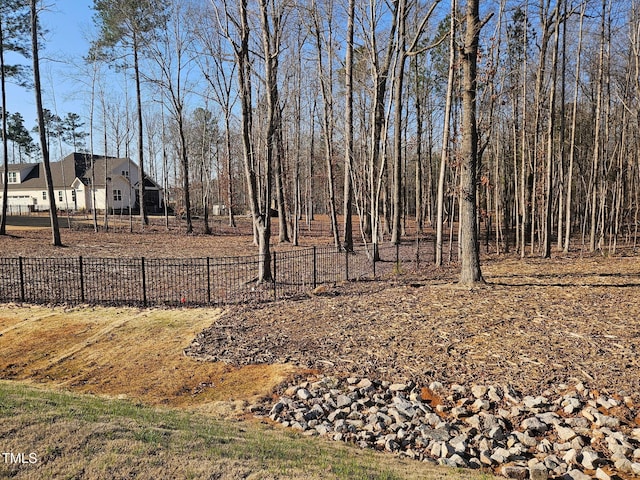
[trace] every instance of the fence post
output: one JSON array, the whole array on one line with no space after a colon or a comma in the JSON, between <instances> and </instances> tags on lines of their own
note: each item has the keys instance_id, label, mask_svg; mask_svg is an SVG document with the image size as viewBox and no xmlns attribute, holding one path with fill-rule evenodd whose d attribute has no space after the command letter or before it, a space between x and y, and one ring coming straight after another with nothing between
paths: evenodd
<instances>
[{"instance_id":1,"label":"fence post","mask_svg":"<svg viewBox=\"0 0 640 480\"><path fill-rule=\"evenodd\" d=\"M436 261L437 240L434 236L433 243L433 262L435 265Z\"/></svg>"},{"instance_id":2,"label":"fence post","mask_svg":"<svg viewBox=\"0 0 640 480\"><path fill-rule=\"evenodd\" d=\"M211 302L211 285L210 264L210 257L206 257L207 275L207 303L210 304Z\"/></svg>"},{"instance_id":3,"label":"fence post","mask_svg":"<svg viewBox=\"0 0 640 480\"><path fill-rule=\"evenodd\" d=\"M145 263L145 259L143 256L141 259L141 266L142 282L143 304L143 306L147 307L147 301L146 284Z\"/></svg>"},{"instance_id":4,"label":"fence post","mask_svg":"<svg viewBox=\"0 0 640 480\"><path fill-rule=\"evenodd\" d=\"M373 244L372 247L372 258L373 274L374 280L376 277L376 253L375 244Z\"/></svg>"},{"instance_id":5,"label":"fence post","mask_svg":"<svg viewBox=\"0 0 640 480\"><path fill-rule=\"evenodd\" d=\"M316 246L313 246L313 288L315 289L317 286L317 251Z\"/></svg>"},{"instance_id":6,"label":"fence post","mask_svg":"<svg viewBox=\"0 0 640 480\"><path fill-rule=\"evenodd\" d=\"M277 272L277 258L275 250L273 253L273 266L272 279L273 289L274 301L277 300L276 276Z\"/></svg>"},{"instance_id":7,"label":"fence post","mask_svg":"<svg viewBox=\"0 0 640 480\"><path fill-rule=\"evenodd\" d=\"M349 281L349 253L348 249L345 249L345 280L348 281Z\"/></svg>"},{"instance_id":8,"label":"fence post","mask_svg":"<svg viewBox=\"0 0 640 480\"><path fill-rule=\"evenodd\" d=\"M21 302L24 303L25 301L25 293L24 274L23 257L19 255L19 266L20 288L20 294Z\"/></svg>"},{"instance_id":9,"label":"fence post","mask_svg":"<svg viewBox=\"0 0 640 480\"><path fill-rule=\"evenodd\" d=\"M81 303L85 303L84 279L83 270L83 257L79 255L79 267L80 283L80 287Z\"/></svg>"}]
</instances>

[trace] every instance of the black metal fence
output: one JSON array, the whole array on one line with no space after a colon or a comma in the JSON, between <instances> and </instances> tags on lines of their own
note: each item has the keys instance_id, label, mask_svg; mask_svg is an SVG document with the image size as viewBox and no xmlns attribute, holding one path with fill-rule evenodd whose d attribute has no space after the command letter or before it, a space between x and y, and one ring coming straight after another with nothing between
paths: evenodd
<instances>
[{"instance_id":1,"label":"black metal fence","mask_svg":"<svg viewBox=\"0 0 640 480\"><path fill-rule=\"evenodd\" d=\"M314 247L282 252L272 252L272 281L258 284L256 280L261 257L257 255L240 257L168 259L164 258L90 258L86 257L64 258L0 258L0 302L17 302L55 304L155 305L216 305L267 301L307 294L319 285L357 279L371 278L430 263L433 258L433 243L417 241L400 245L386 245L378 247L379 258L374 262L371 248L357 247L354 252L339 251L333 247Z\"/></svg>"}]
</instances>

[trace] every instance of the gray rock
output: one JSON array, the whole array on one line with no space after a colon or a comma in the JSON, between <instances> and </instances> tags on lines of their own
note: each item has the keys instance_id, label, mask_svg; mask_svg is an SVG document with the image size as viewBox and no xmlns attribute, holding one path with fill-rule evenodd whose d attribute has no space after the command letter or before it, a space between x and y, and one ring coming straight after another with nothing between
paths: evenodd
<instances>
[{"instance_id":1,"label":"gray rock","mask_svg":"<svg viewBox=\"0 0 640 480\"><path fill-rule=\"evenodd\" d=\"M530 417L524 420L521 424L522 428L531 432L535 435L538 434L544 433L548 428L547 424L543 423L539 418L534 416L535 417Z\"/></svg>"},{"instance_id":2,"label":"gray rock","mask_svg":"<svg viewBox=\"0 0 640 480\"><path fill-rule=\"evenodd\" d=\"M620 420L617 418L605 415L598 412L596 412L593 414L595 418L595 422L594 422L597 426L611 428L618 428L620 425Z\"/></svg>"},{"instance_id":3,"label":"gray rock","mask_svg":"<svg viewBox=\"0 0 640 480\"><path fill-rule=\"evenodd\" d=\"M341 409L337 409L339 410L335 410L332 412L327 416L327 420L332 423L338 420L346 419L347 415L348 415L346 411Z\"/></svg>"},{"instance_id":4,"label":"gray rock","mask_svg":"<svg viewBox=\"0 0 640 480\"><path fill-rule=\"evenodd\" d=\"M536 447L536 451L543 453L549 453L549 452L553 451L553 446L549 440L545 438L540 441Z\"/></svg>"},{"instance_id":5,"label":"gray rock","mask_svg":"<svg viewBox=\"0 0 640 480\"><path fill-rule=\"evenodd\" d=\"M582 404L578 398L572 397L565 397L561 404L564 407L563 410L566 414L571 414L577 411L581 408Z\"/></svg>"},{"instance_id":6,"label":"gray rock","mask_svg":"<svg viewBox=\"0 0 640 480\"><path fill-rule=\"evenodd\" d=\"M590 426L590 422L587 418L581 417L570 417L564 419L564 423L568 426L575 429L576 428L589 428Z\"/></svg>"},{"instance_id":7,"label":"gray rock","mask_svg":"<svg viewBox=\"0 0 640 480\"><path fill-rule=\"evenodd\" d=\"M617 454L621 456L628 457L633 454L633 448L628 442L620 443L612 437L607 437L607 446L609 451L613 454Z\"/></svg>"},{"instance_id":8,"label":"gray rock","mask_svg":"<svg viewBox=\"0 0 640 480\"><path fill-rule=\"evenodd\" d=\"M490 401L496 403L500 402L502 401L502 397L501 393L496 387L492 386L488 388L488 390L487 395Z\"/></svg>"},{"instance_id":9,"label":"gray rock","mask_svg":"<svg viewBox=\"0 0 640 480\"><path fill-rule=\"evenodd\" d=\"M473 385L471 388L471 392L473 396L477 399L482 399L485 395L487 392L487 387L479 385Z\"/></svg>"},{"instance_id":10,"label":"gray rock","mask_svg":"<svg viewBox=\"0 0 640 480\"><path fill-rule=\"evenodd\" d=\"M459 454L455 453L447 460L455 467L460 468L465 468L467 467L467 463Z\"/></svg>"},{"instance_id":11,"label":"gray rock","mask_svg":"<svg viewBox=\"0 0 640 480\"><path fill-rule=\"evenodd\" d=\"M301 388L297 390L296 395L299 399L303 400L307 400L312 397L312 395L310 391L305 388Z\"/></svg>"},{"instance_id":12,"label":"gray rock","mask_svg":"<svg viewBox=\"0 0 640 480\"><path fill-rule=\"evenodd\" d=\"M521 480L527 479L529 475L529 471L526 467L514 465L507 466L503 466L500 470L501 475L505 477L510 478Z\"/></svg>"},{"instance_id":13,"label":"gray rock","mask_svg":"<svg viewBox=\"0 0 640 480\"><path fill-rule=\"evenodd\" d=\"M545 412L536 414L536 417L549 426L553 426L561 424L562 420L560 416L554 412Z\"/></svg>"},{"instance_id":14,"label":"gray rock","mask_svg":"<svg viewBox=\"0 0 640 480\"><path fill-rule=\"evenodd\" d=\"M618 406L618 402L615 399L603 396L601 396L596 399L596 404L608 410L616 406Z\"/></svg>"},{"instance_id":15,"label":"gray rock","mask_svg":"<svg viewBox=\"0 0 640 480\"><path fill-rule=\"evenodd\" d=\"M451 415L456 418L460 418L467 417L471 416L471 414L467 408L460 406L462 407L455 407L451 409Z\"/></svg>"},{"instance_id":16,"label":"gray rock","mask_svg":"<svg viewBox=\"0 0 640 480\"><path fill-rule=\"evenodd\" d=\"M388 388L391 392L402 392L406 390L407 390L408 386L406 384L400 383L393 383L395 384L391 384Z\"/></svg>"},{"instance_id":17,"label":"gray rock","mask_svg":"<svg viewBox=\"0 0 640 480\"><path fill-rule=\"evenodd\" d=\"M483 468L483 465L479 459L480 458L474 457L472 457L467 460L467 467L471 469L478 469Z\"/></svg>"},{"instance_id":18,"label":"gray rock","mask_svg":"<svg viewBox=\"0 0 640 480\"><path fill-rule=\"evenodd\" d=\"M574 449L568 449L564 454L562 458L563 461L567 464L573 464L577 463L578 452Z\"/></svg>"},{"instance_id":19,"label":"gray rock","mask_svg":"<svg viewBox=\"0 0 640 480\"><path fill-rule=\"evenodd\" d=\"M482 421L480 416L478 415L472 415L472 416L465 418L464 421L469 425L477 430L481 430L482 426Z\"/></svg>"},{"instance_id":20,"label":"gray rock","mask_svg":"<svg viewBox=\"0 0 640 480\"><path fill-rule=\"evenodd\" d=\"M599 414L599 412L594 408L590 406L581 410L580 415L582 416L591 422L595 423L596 419L595 414Z\"/></svg>"},{"instance_id":21,"label":"gray rock","mask_svg":"<svg viewBox=\"0 0 640 480\"><path fill-rule=\"evenodd\" d=\"M559 425L555 425L555 429L559 439L564 442L570 441L577 436L577 435L574 430L568 427L564 427Z\"/></svg>"},{"instance_id":22,"label":"gray rock","mask_svg":"<svg viewBox=\"0 0 640 480\"><path fill-rule=\"evenodd\" d=\"M340 409L349 406L353 403L353 399L347 395L341 394L336 397L336 407Z\"/></svg>"},{"instance_id":23,"label":"gray rock","mask_svg":"<svg viewBox=\"0 0 640 480\"><path fill-rule=\"evenodd\" d=\"M559 442L553 444L553 450L556 452L565 452L573 448L570 442L566 442L560 443Z\"/></svg>"},{"instance_id":24,"label":"gray rock","mask_svg":"<svg viewBox=\"0 0 640 480\"><path fill-rule=\"evenodd\" d=\"M514 434L520 443L528 447L536 447L539 443L539 441L534 437L530 436L528 431L523 432L525 433L519 432L514 432Z\"/></svg>"},{"instance_id":25,"label":"gray rock","mask_svg":"<svg viewBox=\"0 0 640 480\"><path fill-rule=\"evenodd\" d=\"M447 442L442 442L441 444L440 453L440 457L442 458L446 458L450 457L455 453L456 453L454 448Z\"/></svg>"},{"instance_id":26,"label":"gray rock","mask_svg":"<svg viewBox=\"0 0 640 480\"><path fill-rule=\"evenodd\" d=\"M604 471L600 468L598 468L597 470L596 468L595 478L599 480L611 480L611 476Z\"/></svg>"},{"instance_id":27,"label":"gray rock","mask_svg":"<svg viewBox=\"0 0 640 480\"><path fill-rule=\"evenodd\" d=\"M444 387L442 383L436 381L429 384L429 389L434 392L440 392L444 391Z\"/></svg>"},{"instance_id":28,"label":"gray rock","mask_svg":"<svg viewBox=\"0 0 640 480\"><path fill-rule=\"evenodd\" d=\"M568 480L591 480L590 476L577 469L573 469L565 474L562 478Z\"/></svg>"},{"instance_id":29,"label":"gray rock","mask_svg":"<svg viewBox=\"0 0 640 480\"><path fill-rule=\"evenodd\" d=\"M474 401L470 408L471 408L472 411L477 412L482 411L486 411L490 409L490 403L488 400L480 399L476 399L478 400Z\"/></svg>"},{"instance_id":30,"label":"gray rock","mask_svg":"<svg viewBox=\"0 0 640 480\"><path fill-rule=\"evenodd\" d=\"M544 458L543 462L546 468L550 470L555 470L564 463L555 455L549 455Z\"/></svg>"},{"instance_id":31,"label":"gray rock","mask_svg":"<svg viewBox=\"0 0 640 480\"><path fill-rule=\"evenodd\" d=\"M590 448L586 448L582 450L581 455L582 456L581 463L584 468L590 470L595 470L603 462L599 454L599 453Z\"/></svg>"},{"instance_id":32,"label":"gray rock","mask_svg":"<svg viewBox=\"0 0 640 480\"><path fill-rule=\"evenodd\" d=\"M507 462L510 458L511 454L510 453L507 449L501 448L497 448L490 457L496 464L503 464Z\"/></svg>"},{"instance_id":33,"label":"gray rock","mask_svg":"<svg viewBox=\"0 0 640 480\"><path fill-rule=\"evenodd\" d=\"M504 427L504 423L498 420L498 417L490 413L482 412L478 415L482 418L482 429L484 432L488 432L492 429L496 427Z\"/></svg>"},{"instance_id":34,"label":"gray rock","mask_svg":"<svg viewBox=\"0 0 640 480\"><path fill-rule=\"evenodd\" d=\"M572 439L570 443L571 447L577 450L581 450L585 445L585 442L581 436L578 436L573 439Z\"/></svg>"},{"instance_id":35,"label":"gray rock","mask_svg":"<svg viewBox=\"0 0 640 480\"><path fill-rule=\"evenodd\" d=\"M537 461L529 465L529 480L548 480L548 471L544 464L536 460Z\"/></svg>"},{"instance_id":36,"label":"gray rock","mask_svg":"<svg viewBox=\"0 0 640 480\"><path fill-rule=\"evenodd\" d=\"M453 447L454 451L458 453L464 453L467 449L468 445L467 441L468 439L466 435L460 435L453 438L449 441L450 446Z\"/></svg>"},{"instance_id":37,"label":"gray rock","mask_svg":"<svg viewBox=\"0 0 640 480\"><path fill-rule=\"evenodd\" d=\"M526 396L522 402L526 408L533 410L534 409L539 409L547 406L549 402L547 398L542 396L534 397L530 396Z\"/></svg>"},{"instance_id":38,"label":"gray rock","mask_svg":"<svg viewBox=\"0 0 640 480\"><path fill-rule=\"evenodd\" d=\"M633 473L632 462L629 460L625 458L620 458L616 460L614 464L615 468L621 472L626 473Z\"/></svg>"},{"instance_id":39,"label":"gray rock","mask_svg":"<svg viewBox=\"0 0 640 480\"><path fill-rule=\"evenodd\" d=\"M368 379L366 378L362 378L355 386L359 389L363 389L367 390L373 387L373 383Z\"/></svg>"}]
</instances>

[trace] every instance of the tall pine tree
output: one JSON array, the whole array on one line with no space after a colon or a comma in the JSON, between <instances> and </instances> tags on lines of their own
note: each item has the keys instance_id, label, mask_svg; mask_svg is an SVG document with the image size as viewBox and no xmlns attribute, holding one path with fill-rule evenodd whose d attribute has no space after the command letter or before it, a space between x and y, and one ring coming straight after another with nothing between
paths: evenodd
<instances>
[{"instance_id":1,"label":"tall pine tree","mask_svg":"<svg viewBox=\"0 0 640 480\"><path fill-rule=\"evenodd\" d=\"M137 107L137 126L139 181L139 197L140 215L142 226L149 224L145 209L143 120L142 113L140 58L145 46L146 41L154 30L166 24L167 1L163 0L94 0L93 8L96 12L94 22L100 31L97 39L92 44L89 59L104 57L114 60L128 58L133 61L131 66L134 72Z\"/></svg>"}]
</instances>

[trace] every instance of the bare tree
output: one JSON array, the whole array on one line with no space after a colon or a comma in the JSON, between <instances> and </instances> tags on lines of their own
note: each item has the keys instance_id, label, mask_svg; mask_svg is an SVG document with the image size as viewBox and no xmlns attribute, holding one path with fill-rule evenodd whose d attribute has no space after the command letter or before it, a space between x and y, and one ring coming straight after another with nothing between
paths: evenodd
<instances>
[{"instance_id":1,"label":"bare tree","mask_svg":"<svg viewBox=\"0 0 640 480\"><path fill-rule=\"evenodd\" d=\"M167 23L163 29L159 29L155 38L146 45L159 72L157 76L147 78L157 86L165 99L177 128L180 164L182 171L182 186L187 235L193 232L193 227L191 210L190 169L189 155L185 127L185 109L186 95L191 89L188 83L188 67L192 60L187 53L191 50L192 39L188 31L184 26L186 13L182 2L175 0L169 6L172 15L166 17Z\"/></svg>"},{"instance_id":2,"label":"bare tree","mask_svg":"<svg viewBox=\"0 0 640 480\"><path fill-rule=\"evenodd\" d=\"M354 31L355 0L348 0L345 64L345 152L344 179L343 201L344 231L344 241L343 246L346 252L352 252L354 247L353 238L353 221L352 217L353 203L353 187L352 176L354 148L353 101L353 53Z\"/></svg>"},{"instance_id":3,"label":"bare tree","mask_svg":"<svg viewBox=\"0 0 640 480\"><path fill-rule=\"evenodd\" d=\"M260 202L260 192L258 186L257 170L252 133L253 116L252 109L252 89L251 76L252 70L249 44L251 31L248 18L248 0L237 0L237 9L231 9L226 1L223 1L224 14L218 16L221 30L232 46L237 67L238 95L241 101L241 112L243 155L248 200L258 245L258 250L260 258L257 281L259 283L267 282L272 280L270 240L271 224L270 210L271 198L271 156L265 156L264 163L264 170L265 180L262 194L263 202ZM268 73L273 73L271 68Z\"/></svg>"},{"instance_id":4,"label":"bare tree","mask_svg":"<svg viewBox=\"0 0 640 480\"><path fill-rule=\"evenodd\" d=\"M394 83L394 112L395 126L393 143L394 147L393 154L393 205L392 234L391 243L396 244L400 243L401 231L401 219L403 211L402 198L402 168L403 162L402 153L403 149L402 140L403 122L402 115L404 103L403 98L404 78L406 61L409 57L417 54L416 47L438 2L434 2L416 27L412 39L408 39L407 24L407 19L412 8L419 7L408 0L399 0L397 11L398 21L397 19L398 29L395 57L396 55ZM426 47L419 50L423 51L430 47Z\"/></svg>"},{"instance_id":5,"label":"bare tree","mask_svg":"<svg viewBox=\"0 0 640 480\"><path fill-rule=\"evenodd\" d=\"M38 41L39 25L39 0L30 0L31 35L32 45L31 53L33 65L34 88L38 122L38 126L41 150L47 188L47 194L50 206L49 209L51 225L52 239L53 246L62 246L53 185L52 175L50 165L48 141L47 142L44 113L42 102L42 92L40 74L39 49Z\"/></svg>"},{"instance_id":6,"label":"bare tree","mask_svg":"<svg viewBox=\"0 0 640 480\"><path fill-rule=\"evenodd\" d=\"M466 27L464 43L462 54L463 80L462 115L462 157L460 179L460 199L461 203L460 220L460 230L461 264L460 283L466 285L484 282L480 268L476 201L477 195L476 179L477 175L478 143L476 112L477 74L477 64L478 48L481 25L479 14L479 0L467 0L466 13Z\"/></svg>"},{"instance_id":7,"label":"bare tree","mask_svg":"<svg viewBox=\"0 0 640 480\"><path fill-rule=\"evenodd\" d=\"M456 12L457 14L456 0L451 0L449 43L449 55L448 76L445 103L445 109L443 123L443 130L440 161L437 190L436 236L435 255L435 262L436 266L442 266L444 205L445 173L449 157L449 144L450 124L455 66L455 56L456 48L455 44L456 32Z\"/></svg>"},{"instance_id":8,"label":"bare tree","mask_svg":"<svg viewBox=\"0 0 640 480\"><path fill-rule=\"evenodd\" d=\"M312 32L315 39L318 70L318 73L323 101L322 127L323 131L325 160L327 175L328 201L330 221L335 247L340 249L340 242L335 201L335 185L333 169L334 145L334 129L335 125L334 110L334 69L333 65L334 59L334 36L332 18L333 1L326 2L327 11L321 12L316 2L314 0L311 7L312 24Z\"/></svg>"}]
</instances>

